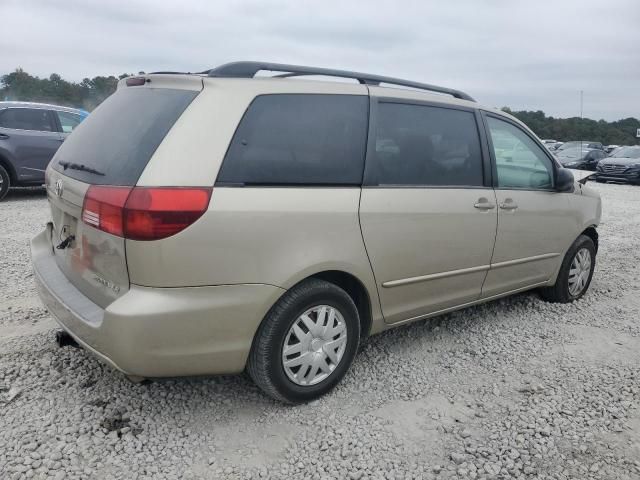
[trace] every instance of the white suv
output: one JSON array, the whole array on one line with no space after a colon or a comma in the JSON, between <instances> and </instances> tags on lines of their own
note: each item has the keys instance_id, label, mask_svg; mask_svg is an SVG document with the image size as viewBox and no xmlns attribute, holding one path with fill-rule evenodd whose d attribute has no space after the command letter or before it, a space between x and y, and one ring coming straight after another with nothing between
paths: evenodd
<instances>
[{"instance_id":1,"label":"white suv","mask_svg":"<svg viewBox=\"0 0 640 480\"><path fill-rule=\"evenodd\" d=\"M47 170L47 188L53 221L32 242L33 262L42 299L65 331L83 347L133 378L247 372L266 393L286 402L303 402L325 393L341 379L352 362L362 338L389 328L537 287L548 300L568 302L585 294L594 271L601 206L599 196L559 165L530 130L508 114L478 105L465 93L445 88L367 74L285 65L239 61L199 74L153 74L121 80L118 90L83 122L61 147ZM355 78L359 83L292 79L306 74ZM253 78L262 70L282 72L278 77Z\"/></svg>"}]
</instances>

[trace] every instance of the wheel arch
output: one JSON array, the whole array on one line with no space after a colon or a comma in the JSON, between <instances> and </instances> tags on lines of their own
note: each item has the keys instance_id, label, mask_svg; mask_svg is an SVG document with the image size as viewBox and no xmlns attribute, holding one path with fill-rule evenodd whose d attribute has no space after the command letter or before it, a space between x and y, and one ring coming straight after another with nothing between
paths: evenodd
<instances>
[{"instance_id":1,"label":"wheel arch","mask_svg":"<svg viewBox=\"0 0 640 480\"><path fill-rule=\"evenodd\" d=\"M593 240L595 248L597 254L599 242L599 236L597 231L595 225L591 225L581 232L581 235L583 235L587 236Z\"/></svg>"},{"instance_id":2,"label":"wheel arch","mask_svg":"<svg viewBox=\"0 0 640 480\"><path fill-rule=\"evenodd\" d=\"M371 299L368 291L363 282L358 279L355 275L339 270L326 270L312 275L304 279L303 281L309 278L314 278L326 281L335 285L343 289L351 298L354 302L357 308L360 320L361 334L361 339L368 337L370 333L372 325L372 310Z\"/></svg>"},{"instance_id":3,"label":"wheel arch","mask_svg":"<svg viewBox=\"0 0 640 480\"><path fill-rule=\"evenodd\" d=\"M3 166L8 173L10 178L11 185L17 185L17 174L12 164L4 154L0 150L0 165Z\"/></svg>"}]
</instances>

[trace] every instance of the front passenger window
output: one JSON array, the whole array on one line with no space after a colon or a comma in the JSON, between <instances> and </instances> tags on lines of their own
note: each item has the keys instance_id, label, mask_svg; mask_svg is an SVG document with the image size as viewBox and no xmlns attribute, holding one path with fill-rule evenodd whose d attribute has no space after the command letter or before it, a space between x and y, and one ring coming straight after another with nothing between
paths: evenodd
<instances>
[{"instance_id":1,"label":"front passenger window","mask_svg":"<svg viewBox=\"0 0 640 480\"><path fill-rule=\"evenodd\" d=\"M525 133L519 128L507 122L491 117L487 117L496 163L498 182L498 188L537 189L553 189L553 167L552 162L537 144Z\"/></svg>"}]
</instances>

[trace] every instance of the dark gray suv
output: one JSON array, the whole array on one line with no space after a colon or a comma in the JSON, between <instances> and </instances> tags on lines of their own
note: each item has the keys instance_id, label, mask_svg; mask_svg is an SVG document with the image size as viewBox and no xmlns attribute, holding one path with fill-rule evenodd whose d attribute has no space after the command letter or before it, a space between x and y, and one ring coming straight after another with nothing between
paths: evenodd
<instances>
[{"instance_id":1,"label":"dark gray suv","mask_svg":"<svg viewBox=\"0 0 640 480\"><path fill-rule=\"evenodd\" d=\"M10 186L19 186L40 185L44 183L44 175L45 169L62 142L82 121L88 114L81 110L65 107L44 104L23 102L0 102L0 201L6 196Z\"/></svg>"}]
</instances>

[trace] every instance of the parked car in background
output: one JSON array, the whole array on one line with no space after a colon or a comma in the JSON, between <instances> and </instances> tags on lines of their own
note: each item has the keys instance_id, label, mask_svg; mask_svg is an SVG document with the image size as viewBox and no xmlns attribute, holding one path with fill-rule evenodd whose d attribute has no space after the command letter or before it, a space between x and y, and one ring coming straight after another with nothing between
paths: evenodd
<instances>
[{"instance_id":1,"label":"parked car in background","mask_svg":"<svg viewBox=\"0 0 640 480\"><path fill-rule=\"evenodd\" d=\"M483 107L461 91L361 73L254 62L237 62L200 74L153 74L121 80L116 90L63 145L47 169L47 191L52 219L30 245L39 295L68 336L109 364L136 378L248 372L257 385L273 398L292 403L308 401L332 389L347 372L363 338L392 327L538 287L548 301L572 302L586 293L595 267L601 206L599 194L560 166L527 126L502 111ZM299 76L320 75L357 79L358 83L253 77L264 70ZM409 88L386 88L379 83Z\"/></svg>"},{"instance_id":2,"label":"parked car in background","mask_svg":"<svg viewBox=\"0 0 640 480\"><path fill-rule=\"evenodd\" d=\"M598 165L596 171L596 181L600 182L613 181L640 184L640 146L626 146L619 149L612 155L602 160Z\"/></svg>"},{"instance_id":3,"label":"parked car in background","mask_svg":"<svg viewBox=\"0 0 640 480\"><path fill-rule=\"evenodd\" d=\"M542 140L543 145L552 152L558 148L563 144L563 142L559 142L555 140L549 139L545 140Z\"/></svg>"},{"instance_id":4,"label":"parked car in background","mask_svg":"<svg viewBox=\"0 0 640 480\"><path fill-rule=\"evenodd\" d=\"M604 150L575 147L561 150L555 153L555 156L560 163L566 168L595 171L599 161L607 156Z\"/></svg>"},{"instance_id":5,"label":"parked car in background","mask_svg":"<svg viewBox=\"0 0 640 480\"><path fill-rule=\"evenodd\" d=\"M607 152L608 157L609 156L612 156L621 149L626 147L624 146L616 146L616 147L611 150L612 151Z\"/></svg>"},{"instance_id":6,"label":"parked car in background","mask_svg":"<svg viewBox=\"0 0 640 480\"><path fill-rule=\"evenodd\" d=\"M576 147L585 149L598 149L603 151L605 150L604 146L601 142L585 141L569 141L571 142L566 142L556 150L559 151L572 148L576 148Z\"/></svg>"},{"instance_id":7,"label":"parked car in background","mask_svg":"<svg viewBox=\"0 0 640 480\"><path fill-rule=\"evenodd\" d=\"M605 148L606 153L610 155L611 154L617 149L621 147L618 145L607 145Z\"/></svg>"},{"instance_id":8,"label":"parked car in background","mask_svg":"<svg viewBox=\"0 0 640 480\"><path fill-rule=\"evenodd\" d=\"M11 186L43 185L45 169L63 141L82 121L87 115L86 111L59 106L26 102L0 102L0 200L4 198Z\"/></svg>"}]
</instances>

